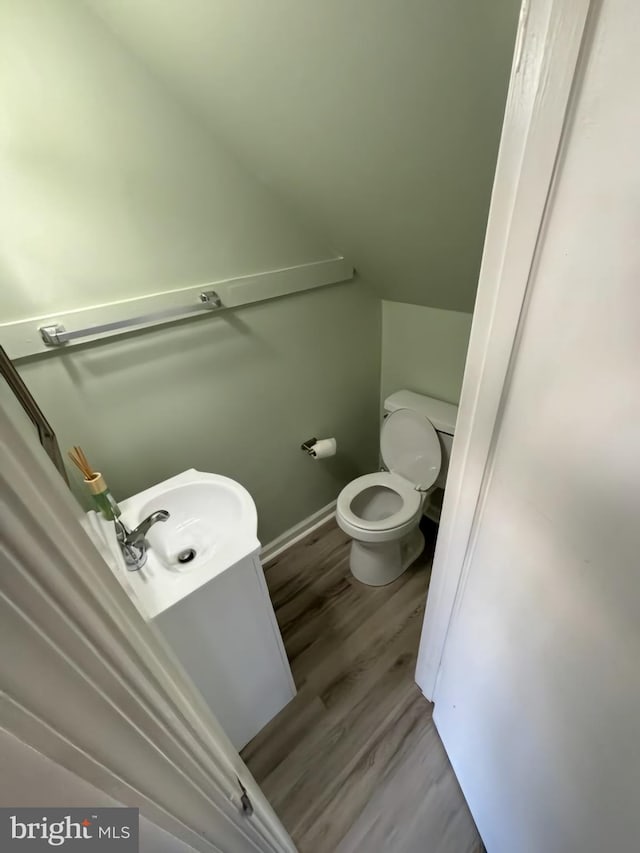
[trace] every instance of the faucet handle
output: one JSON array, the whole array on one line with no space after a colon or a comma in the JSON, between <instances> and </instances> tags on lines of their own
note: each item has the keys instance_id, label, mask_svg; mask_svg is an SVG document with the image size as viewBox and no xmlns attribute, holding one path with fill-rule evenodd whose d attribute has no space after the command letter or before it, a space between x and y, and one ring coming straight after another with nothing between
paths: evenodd
<instances>
[{"instance_id":1,"label":"faucet handle","mask_svg":"<svg viewBox=\"0 0 640 853\"><path fill-rule=\"evenodd\" d=\"M164 522L170 517L170 513L165 510L158 510L153 512L136 526L129 534L127 538L134 542L137 542L145 537L152 525L158 522Z\"/></svg>"},{"instance_id":2,"label":"faucet handle","mask_svg":"<svg viewBox=\"0 0 640 853\"><path fill-rule=\"evenodd\" d=\"M147 558L147 546L145 538L151 526L157 522L165 521L171 516L167 510L157 510L151 514L130 531L123 522L116 521L116 534L128 569L132 572L143 567Z\"/></svg>"}]
</instances>

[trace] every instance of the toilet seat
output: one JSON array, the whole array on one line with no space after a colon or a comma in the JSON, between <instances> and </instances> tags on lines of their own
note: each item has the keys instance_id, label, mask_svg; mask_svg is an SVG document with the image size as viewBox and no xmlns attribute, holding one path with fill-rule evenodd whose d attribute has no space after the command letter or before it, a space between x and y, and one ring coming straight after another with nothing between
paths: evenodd
<instances>
[{"instance_id":1,"label":"toilet seat","mask_svg":"<svg viewBox=\"0 0 640 853\"><path fill-rule=\"evenodd\" d=\"M424 416L410 409L398 409L387 416L381 430L380 446L382 459L389 471L401 476L421 491L426 491L436 482L441 468L442 456L440 442L433 424Z\"/></svg>"},{"instance_id":2,"label":"toilet seat","mask_svg":"<svg viewBox=\"0 0 640 853\"><path fill-rule=\"evenodd\" d=\"M355 540L365 543L382 543L400 539L417 525L427 492L437 480L441 466L441 449L436 431L428 419L409 409L398 409L386 418L381 431L381 455L389 470L361 476L345 486L338 496L336 514L339 526Z\"/></svg>"},{"instance_id":3,"label":"toilet seat","mask_svg":"<svg viewBox=\"0 0 640 853\"><path fill-rule=\"evenodd\" d=\"M424 496L410 483L402 477L391 472L377 472L359 477L343 488L339 495L337 503L337 511L342 520L353 527L363 531L391 531L413 522L416 516L421 509ZM373 521L361 517L352 507L353 501L366 490L375 487L387 488L401 498L402 504L397 510L381 520Z\"/></svg>"}]
</instances>

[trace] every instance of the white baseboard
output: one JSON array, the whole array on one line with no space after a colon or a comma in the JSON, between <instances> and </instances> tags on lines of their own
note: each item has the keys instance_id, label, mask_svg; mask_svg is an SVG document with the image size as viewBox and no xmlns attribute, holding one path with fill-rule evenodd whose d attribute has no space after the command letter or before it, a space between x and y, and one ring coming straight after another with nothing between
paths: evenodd
<instances>
[{"instance_id":1,"label":"white baseboard","mask_svg":"<svg viewBox=\"0 0 640 853\"><path fill-rule=\"evenodd\" d=\"M337 501L335 500L287 530L262 548L260 555L262 564L274 558L330 519L335 516L336 506Z\"/></svg>"}]
</instances>

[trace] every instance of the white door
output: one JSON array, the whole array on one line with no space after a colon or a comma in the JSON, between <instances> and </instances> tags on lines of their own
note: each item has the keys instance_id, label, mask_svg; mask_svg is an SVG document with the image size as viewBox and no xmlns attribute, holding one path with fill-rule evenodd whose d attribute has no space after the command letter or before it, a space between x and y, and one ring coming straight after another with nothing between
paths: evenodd
<instances>
[{"instance_id":1,"label":"white door","mask_svg":"<svg viewBox=\"0 0 640 853\"><path fill-rule=\"evenodd\" d=\"M0 805L27 805L18 774L22 767L35 776L28 785L29 795L44 794L44 774L55 775L59 785L57 803L62 805L63 786L73 801L63 805L78 805L80 793L85 803L90 785L109 800L139 808L146 840L160 839L177 851L189 848L204 853L293 853L295 847L235 749L204 702L152 628L145 623L85 532L84 514L39 444L17 401L0 376L0 686L0 731L14 736L13 745L24 760L18 765L6 761L1 765ZM11 740L2 739L2 755L10 748ZM19 742L38 751L29 756Z\"/></svg>"},{"instance_id":2,"label":"white door","mask_svg":"<svg viewBox=\"0 0 640 853\"><path fill-rule=\"evenodd\" d=\"M592 7L565 135L518 334L435 691L435 720L489 853L627 853L640 847L640 4L635 0L604 0Z\"/></svg>"},{"instance_id":3,"label":"white door","mask_svg":"<svg viewBox=\"0 0 640 853\"><path fill-rule=\"evenodd\" d=\"M77 807L93 808L97 807L114 808L122 804L52 760L0 728L0 807L17 806L39 808L43 806L64 808ZM139 853L195 853L194 849L142 816L139 823Z\"/></svg>"}]
</instances>

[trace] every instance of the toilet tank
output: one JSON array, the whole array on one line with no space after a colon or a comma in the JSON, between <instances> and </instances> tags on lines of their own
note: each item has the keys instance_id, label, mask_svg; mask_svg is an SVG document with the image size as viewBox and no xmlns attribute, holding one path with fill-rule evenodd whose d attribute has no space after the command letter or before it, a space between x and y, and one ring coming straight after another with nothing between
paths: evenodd
<instances>
[{"instance_id":1,"label":"toilet tank","mask_svg":"<svg viewBox=\"0 0 640 853\"><path fill-rule=\"evenodd\" d=\"M427 396L406 390L399 390L386 398L384 402L385 413L389 414L399 409L410 409L428 418L436 430L440 441L442 453L442 463L440 473L435 485L443 489L445 485L458 409L456 405Z\"/></svg>"}]
</instances>

